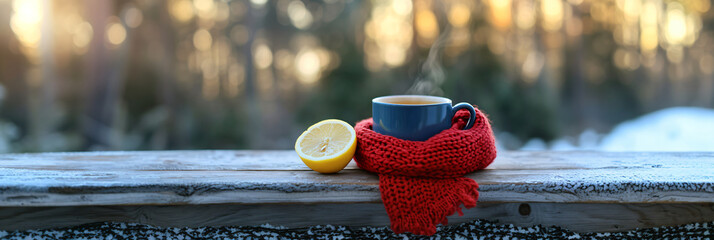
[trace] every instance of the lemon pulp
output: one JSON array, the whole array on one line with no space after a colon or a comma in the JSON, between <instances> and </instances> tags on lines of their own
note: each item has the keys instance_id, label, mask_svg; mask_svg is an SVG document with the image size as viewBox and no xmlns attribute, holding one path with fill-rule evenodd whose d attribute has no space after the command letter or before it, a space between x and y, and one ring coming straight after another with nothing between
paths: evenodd
<instances>
[{"instance_id":1,"label":"lemon pulp","mask_svg":"<svg viewBox=\"0 0 714 240\"><path fill-rule=\"evenodd\" d=\"M317 123L308 128L297 140L295 145L295 149L302 161L310 168L318 172L325 173L334 173L340 171L349 163L353 156L356 149L356 135L352 126L343 121L335 119L329 119Z\"/></svg>"}]
</instances>

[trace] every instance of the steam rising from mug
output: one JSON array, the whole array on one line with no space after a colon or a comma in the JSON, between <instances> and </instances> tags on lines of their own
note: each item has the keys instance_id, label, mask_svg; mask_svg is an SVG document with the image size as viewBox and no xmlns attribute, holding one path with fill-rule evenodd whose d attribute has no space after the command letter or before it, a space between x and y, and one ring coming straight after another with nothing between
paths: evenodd
<instances>
[{"instance_id":1,"label":"steam rising from mug","mask_svg":"<svg viewBox=\"0 0 714 240\"><path fill-rule=\"evenodd\" d=\"M450 32L450 28L446 28L440 35L432 45L426 60L422 66L421 71L418 76L413 85L407 90L407 94L414 95L429 95L442 96L444 91L439 87L445 82L445 75L440 60L440 52L449 42L448 36Z\"/></svg>"}]
</instances>

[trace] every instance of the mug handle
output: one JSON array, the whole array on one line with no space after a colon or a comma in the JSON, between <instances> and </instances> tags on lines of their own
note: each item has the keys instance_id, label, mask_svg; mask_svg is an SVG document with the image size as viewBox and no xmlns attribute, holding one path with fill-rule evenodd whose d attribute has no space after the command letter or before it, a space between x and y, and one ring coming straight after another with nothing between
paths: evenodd
<instances>
[{"instance_id":1,"label":"mug handle","mask_svg":"<svg viewBox=\"0 0 714 240\"><path fill-rule=\"evenodd\" d=\"M467 109L470 113L469 121L463 130L467 130L473 127L475 121L476 115L475 109L474 108L471 104L463 102L462 102L453 106L452 111L452 116L459 110L463 109Z\"/></svg>"}]
</instances>

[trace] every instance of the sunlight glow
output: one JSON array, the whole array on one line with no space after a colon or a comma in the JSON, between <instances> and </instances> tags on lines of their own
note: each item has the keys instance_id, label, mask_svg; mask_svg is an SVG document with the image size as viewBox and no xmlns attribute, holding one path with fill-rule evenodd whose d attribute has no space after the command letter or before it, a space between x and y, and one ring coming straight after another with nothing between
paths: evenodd
<instances>
[{"instance_id":1,"label":"sunlight glow","mask_svg":"<svg viewBox=\"0 0 714 240\"><path fill-rule=\"evenodd\" d=\"M668 43L675 45L681 44L684 40L686 36L686 32L687 28L686 23L686 16L684 12L683 6L677 2L672 2L667 5L666 20L666 33L665 37Z\"/></svg>"},{"instance_id":2,"label":"sunlight glow","mask_svg":"<svg viewBox=\"0 0 714 240\"><path fill-rule=\"evenodd\" d=\"M412 20L410 4L407 4L401 0L393 0L391 1L372 1L375 6L372 10L372 15L365 25L364 31L367 38L364 44L365 59L368 69L376 69L384 63L390 67L394 67L401 66L407 58L408 54L407 52L412 43L413 33L412 21L416 22L417 31L424 31L420 27L420 19L423 20L423 16L420 18L419 14ZM439 34L430 33L434 38ZM434 25L428 27L436 27L436 22ZM394 1L400 1L395 3Z\"/></svg>"},{"instance_id":3,"label":"sunlight glow","mask_svg":"<svg viewBox=\"0 0 714 240\"><path fill-rule=\"evenodd\" d=\"M114 19L109 22L106 33L107 40L112 44L114 45L118 45L122 43L125 39L126 37L126 30L122 24L120 23L118 19Z\"/></svg>"},{"instance_id":4,"label":"sunlight glow","mask_svg":"<svg viewBox=\"0 0 714 240\"><path fill-rule=\"evenodd\" d=\"M434 13L428 10L418 10L415 15L415 22L416 28L418 35L423 42L419 42L421 46L426 47L430 46L433 41L438 37L439 33L439 26Z\"/></svg>"},{"instance_id":5,"label":"sunlight glow","mask_svg":"<svg viewBox=\"0 0 714 240\"><path fill-rule=\"evenodd\" d=\"M536 15L533 1L518 1L516 7L516 12L517 12L515 21L517 27L523 30L527 30L531 29L535 25L536 19Z\"/></svg>"},{"instance_id":6,"label":"sunlight glow","mask_svg":"<svg viewBox=\"0 0 714 240\"><path fill-rule=\"evenodd\" d=\"M251 3L255 6L260 8L264 6L267 2L267 0L250 0Z\"/></svg>"},{"instance_id":7,"label":"sunlight glow","mask_svg":"<svg viewBox=\"0 0 714 240\"><path fill-rule=\"evenodd\" d=\"M41 34L41 29L40 24L42 19L43 7L39 0L15 0L12 5L13 7L13 13L10 20L10 26L20 42L26 47L36 48L40 40Z\"/></svg>"},{"instance_id":8,"label":"sunlight glow","mask_svg":"<svg viewBox=\"0 0 714 240\"><path fill-rule=\"evenodd\" d=\"M172 17L178 21L182 23L188 22L193 18L194 14L193 4L188 0L173 0L169 2L169 11Z\"/></svg>"},{"instance_id":9,"label":"sunlight glow","mask_svg":"<svg viewBox=\"0 0 714 240\"><path fill-rule=\"evenodd\" d=\"M702 27L702 21L699 16L691 13L686 15L686 32L685 37L683 43L686 46L691 46L695 42Z\"/></svg>"},{"instance_id":10,"label":"sunlight glow","mask_svg":"<svg viewBox=\"0 0 714 240\"><path fill-rule=\"evenodd\" d=\"M543 13L543 28L548 31L557 31L561 28L563 20L563 4L562 0L541 0L541 10Z\"/></svg>"},{"instance_id":11,"label":"sunlight glow","mask_svg":"<svg viewBox=\"0 0 714 240\"><path fill-rule=\"evenodd\" d=\"M73 37L72 37L74 45L78 48L84 48L91 42L93 34L93 30L91 25L87 22L83 22L74 28L73 35Z\"/></svg>"},{"instance_id":12,"label":"sunlight glow","mask_svg":"<svg viewBox=\"0 0 714 240\"><path fill-rule=\"evenodd\" d=\"M658 27L658 12L657 5L653 2L649 1L644 4L642 8L642 12L640 16L640 26L641 30L640 43L640 47L643 52L649 53L656 49L658 45L659 40Z\"/></svg>"},{"instance_id":13,"label":"sunlight glow","mask_svg":"<svg viewBox=\"0 0 714 240\"><path fill-rule=\"evenodd\" d=\"M641 7L641 3L642 4L640 0L618 0L618 4L622 10L624 15L624 20L629 23L636 23L639 19L640 12L642 11Z\"/></svg>"},{"instance_id":14,"label":"sunlight glow","mask_svg":"<svg viewBox=\"0 0 714 240\"><path fill-rule=\"evenodd\" d=\"M412 4L411 0L393 0L391 6L395 13L400 14L398 15L408 16L412 11Z\"/></svg>"},{"instance_id":15,"label":"sunlight glow","mask_svg":"<svg viewBox=\"0 0 714 240\"><path fill-rule=\"evenodd\" d=\"M448 18L449 22L455 27L465 27L468 23L470 19L471 15L471 11L468 6L462 3L456 3L451 6L451 7L449 11Z\"/></svg>"},{"instance_id":16,"label":"sunlight glow","mask_svg":"<svg viewBox=\"0 0 714 240\"><path fill-rule=\"evenodd\" d=\"M370 0L366 2L355 1L259 0L238 1L222 0L168 0L161 2L138 0L85 6L81 4L53 4L54 0L7 0L8 52L21 54L36 67L46 63L57 64L56 69L64 69L68 63L54 63L45 59L87 58L82 55L97 48L107 48L131 56L130 63L139 50L116 48L129 42L146 44L147 54L152 61L176 55L178 72L191 73L181 77L181 85L195 80L206 100L222 96L235 97L240 95L244 82L260 91L279 89L293 90L294 86L315 84L342 63L356 64L349 57L359 55L359 65L376 75L392 71L416 71L440 35L444 35L445 44L439 44L439 58L446 67L461 66L460 61L481 61L499 64L499 70L512 71L506 78L531 83L545 82L556 86L563 85L570 73L562 70L570 64L579 64L573 71L582 71L582 80L597 84L607 80L609 71L636 71L638 76L668 75L672 78L711 82L714 71L714 36L709 26L712 20L711 0L450 0ZM31 77L36 85L41 85L41 77ZM97 14L91 12L101 8L104 12ZM567 63L574 58L579 58L577 63ZM37 76L45 70L33 70ZM161 47L167 40L169 47Z\"/></svg>"},{"instance_id":17,"label":"sunlight glow","mask_svg":"<svg viewBox=\"0 0 714 240\"><path fill-rule=\"evenodd\" d=\"M217 10L216 11L216 6L213 0L194 0L193 5L199 18L207 20L212 20L215 18Z\"/></svg>"},{"instance_id":18,"label":"sunlight glow","mask_svg":"<svg viewBox=\"0 0 714 240\"><path fill-rule=\"evenodd\" d=\"M489 0L490 8L490 19L493 26L500 30L504 31L510 28L511 23L512 19L511 9L511 0Z\"/></svg>"},{"instance_id":19,"label":"sunlight glow","mask_svg":"<svg viewBox=\"0 0 714 240\"><path fill-rule=\"evenodd\" d=\"M310 84L315 82L318 80L320 72L320 58L318 54L315 50L311 49L304 49L299 52L295 58L295 64L298 78L302 83L306 84Z\"/></svg>"},{"instance_id":20,"label":"sunlight glow","mask_svg":"<svg viewBox=\"0 0 714 240\"><path fill-rule=\"evenodd\" d=\"M298 0L294 0L289 3L287 8L287 12L292 24L296 27L300 29L306 29L311 25L313 21L313 17L311 13L305 7L302 1Z\"/></svg>"},{"instance_id":21,"label":"sunlight glow","mask_svg":"<svg viewBox=\"0 0 714 240\"><path fill-rule=\"evenodd\" d=\"M259 43L255 48L253 53L254 57L255 66L260 69L265 69L271 66L271 65L273 61L273 57L271 49L265 44L263 43Z\"/></svg>"},{"instance_id":22,"label":"sunlight glow","mask_svg":"<svg viewBox=\"0 0 714 240\"><path fill-rule=\"evenodd\" d=\"M199 50L204 51L208 50L211 48L213 40L211 34L208 30L204 29L200 29L194 33L193 38L193 43L195 48Z\"/></svg>"}]
</instances>

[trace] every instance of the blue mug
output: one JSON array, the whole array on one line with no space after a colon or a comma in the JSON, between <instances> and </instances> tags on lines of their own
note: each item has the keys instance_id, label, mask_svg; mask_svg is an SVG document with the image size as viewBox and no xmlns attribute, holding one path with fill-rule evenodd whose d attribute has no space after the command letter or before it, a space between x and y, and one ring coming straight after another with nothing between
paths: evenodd
<instances>
[{"instance_id":1,"label":"blue mug","mask_svg":"<svg viewBox=\"0 0 714 240\"><path fill-rule=\"evenodd\" d=\"M476 114L472 105L467 103L459 103L453 106L450 99L441 97L420 95L394 95L374 98L372 101L373 130L378 133L395 137L401 139L413 141L424 141L444 130L451 127L454 114L461 109L466 109L470 112L470 116L467 126L463 129L469 129L473 126Z\"/></svg>"}]
</instances>

